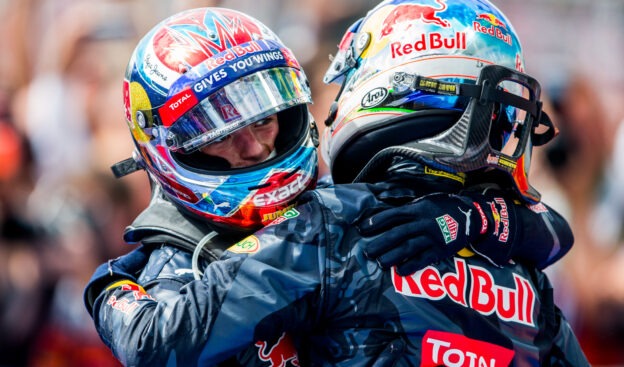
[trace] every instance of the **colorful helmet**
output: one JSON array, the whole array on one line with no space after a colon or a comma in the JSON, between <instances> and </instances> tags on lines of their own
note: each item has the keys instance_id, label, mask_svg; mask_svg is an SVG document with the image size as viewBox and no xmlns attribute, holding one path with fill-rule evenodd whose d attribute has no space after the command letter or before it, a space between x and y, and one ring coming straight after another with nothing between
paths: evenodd
<instances>
[{"instance_id":1,"label":"colorful helmet","mask_svg":"<svg viewBox=\"0 0 624 367\"><path fill-rule=\"evenodd\" d=\"M428 165L451 172L469 172L490 167L506 172L524 199L531 201L539 201L539 194L528 183L531 147L544 143L554 136L554 128L541 108L539 83L525 73L521 45L511 24L495 6L485 0L385 0L349 28L342 40L338 51L324 78L325 83L338 82L342 87L327 120L322 150L336 183L360 180L372 174L398 153L413 157ZM549 128L541 136L535 130L540 123Z\"/></svg>"},{"instance_id":2,"label":"colorful helmet","mask_svg":"<svg viewBox=\"0 0 624 367\"><path fill-rule=\"evenodd\" d=\"M136 146L134 157L112 166L116 175L121 176L141 168L146 170L163 189L166 196L177 206L208 220L218 227L239 230L252 230L270 222L290 207L298 195L316 184L318 165L316 151L318 133L307 107L311 100L308 82L303 70L291 52L271 30L254 18L233 10L218 8L199 8L178 13L162 21L144 36L135 49L127 68L124 84L124 98L126 119ZM272 158L250 167L232 169L225 160L200 153L199 148L273 114L278 115L279 129Z\"/></svg>"}]
</instances>

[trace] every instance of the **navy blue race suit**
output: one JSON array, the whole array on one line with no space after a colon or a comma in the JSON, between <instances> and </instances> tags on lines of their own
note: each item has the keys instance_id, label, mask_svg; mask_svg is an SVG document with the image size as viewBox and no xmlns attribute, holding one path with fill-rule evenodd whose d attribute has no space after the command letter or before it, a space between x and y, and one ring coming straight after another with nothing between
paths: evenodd
<instances>
[{"instance_id":1,"label":"navy blue race suit","mask_svg":"<svg viewBox=\"0 0 624 367\"><path fill-rule=\"evenodd\" d=\"M236 354L259 355L275 366L294 361L292 355L269 347L286 333L290 335L299 354L297 363L304 365L482 366L531 365L583 366L588 364L569 325L553 302L552 289L546 276L538 270L513 263L500 268L467 251L402 278L393 271L382 271L375 261L368 260L360 248L363 239L354 226L359 219L379 209L408 202L420 196L404 177L375 184L353 184L315 190L303 195L299 205L265 228L232 246L220 260L207 265L201 281L189 281L178 274L187 267L180 263L148 276L145 271L139 280L145 289L132 282L119 282L108 287L94 302L93 316L99 335L125 365L191 365L197 360L199 365L214 365ZM173 285L167 293L155 294L148 279L165 278L166 271L170 274L171 283L181 286L178 293ZM163 248L160 252L163 264L175 258L179 251Z\"/></svg>"},{"instance_id":2,"label":"navy blue race suit","mask_svg":"<svg viewBox=\"0 0 624 367\"><path fill-rule=\"evenodd\" d=\"M161 188L154 184L150 205L126 228L123 239L129 243L140 243L151 248L149 260L138 277L138 283L142 285L149 295L160 302L162 307L167 308L168 301L178 299L181 286L195 279L193 273L192 255L197 246L207 234L213 233L213 229L202 220L184 214L161 194ZM284 336L271 341L262 341L218 365L223 366L268 366L275 365L272 360L277 352L284 360L283 366L298 366L296 350L288 337ZM201 270L210 262L218 259L221 255L235 241L236 236L227 236L219 235L212 238L201 250L201 254L196 261ZM197 357L187 358L183 355L179 355L167 364L173 366L196 366ZM185 343L193 344L203 342L193 340L193 333L183 337ZM132 339L123 342L129 345L136 345ZM158 361L158 365L165 365L164 361ZM237 239L243 236L238 234Z\"/></svg>"}]
</instances>

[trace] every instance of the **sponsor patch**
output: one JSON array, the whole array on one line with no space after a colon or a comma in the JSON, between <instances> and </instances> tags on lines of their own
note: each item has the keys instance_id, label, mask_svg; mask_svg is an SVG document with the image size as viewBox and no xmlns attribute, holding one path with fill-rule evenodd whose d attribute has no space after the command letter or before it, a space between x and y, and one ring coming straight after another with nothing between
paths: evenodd
<instances>
[{"instance_id":1,"label":"sponsor patch","mask_svg":"<svg viewBox=\"0 0 624 367\"><path fill-rule=\"evenodd\" d=\"M464 184L466 175L463 173L459 173L455 174L448 172L431 168L425 165L424 170L425 174L452 179L461 183Z\"/></svg>"},{"instance_id":2,"label":"sponsor patch","mask_svg":"<svg viewBox=\"0 0 624 367\"><path fill-rule=\"evenodd\" d=\"M258 251L260 246L259 240L255 235L251 235L235 244L228 249L228 251L241 254L246 253L254 253Z\"/></svg>"},{"instance_id":3,"label":"sponsor patch","mask_svg":"<svg viewBox=\"0 0 624 367\"><path fill-rule=\"evenodd\" d=\"M473 21L473 29L477 32L488 35L492 37L496 38L510 45L513 43L511 36L507 31L507 25L498 18L493 14L489 13L485 13L477 16L477 20ZM483 25L482 22L488 23L487 25Z\"/></svg>"},{"instance_id":4,"label":"sponsor patch","mask_svg":"<svg viewBox=\"0 0 624 367\"><path fill-rule=\"evenodd\" d=\"M435 218L440 228L446 244L447 244L457 239L458 224L449 214L445 214L445 215Z\"/></svg>"},{"instance_id":5,"label":"sponsor patch","mask_svg":"<svg viewBox=\"0 0 624 367\"><path fill-rule=\"evenodd\" d=\"M293 205L283 211L279 211L271 214L276 214L281 216L278 217L267 225L267 226L272 225L276 225L285 221L299 216L300 214L297 210L292 207L295 205Z\"/></svg>"},{"instance_id":6,"label":"sponsor patch","mask_svg":"<svg viewBox=\"0 0 624 367\"><path fill-rule=\"evenodd\" d=\"M295 366L299 366L299 362L297 352L289 336L284 333L273 346L269 347L267 341L259 341L255 343L255 346L259 348L258 353L258 357L261 361L270 363L269 366L274 367L284 367L288 365L288 362Z\"/></svg>"},{"instance_id":7,"label":"sponsor patch","mask_svg":"<svg viewBox=\"0 0 624 367\"><path fill-rule=\"evenodd\" d=\"M407 43L399 42L394 42L390 44L391 56L393 59L409 55L416 52L436 50L446 50L450 51L467 49L467 37L465 32L457 32L452 36L448 37L438 32L434 32L427 34L420 34L420 37L416 41Z\"/></svg>"},{"instance_id":8,"label":"sponsor patch","mask_svg":"<svg viewBox=\"0 0 624 367\"><path fill-rule=\"evenodd\" d=\"M452 367L505 366L509 366L515 354L514 351L491 343L469 338L464 335L432 330L428 330L425 334L422 341L422 354L421 367L447 366Z\"/></svg>"},{"instance_id":9,"label":"sponsor patch","mask_svg":"<svg viewBox=\"0 0 624 367\"><path fill-rule=\"evenodd\" d=\"M128 314L132 313L135 309L139 307L139 303L137 301L148 299L149 300L154 300L154 298L146 292L142 286L128 280L123 280L114 283L106 288L107 291L117 288L121 290L130 292L133 295L134 301L127 298L118 298L115 296L111 296L107 301L107 305L111 306L114 309L123 313Z\"/></svg>"},{"instance_id":10,"label":"sponsor patch","mask_svg":"<svg viewBox=\"0 0 624 367\"><path fill-rule=\"evenodd\" d=\"M498 166L502 167L504 169L509 170L507 171L512 172L516 169L517 163L517 162L511 159L509 159L503 156L500 156L498 160Z\"/></svg>"},{"instance_id":11,"label":"sponsor patch","mask_svg":"<svg viewBox=\"0 0 624 367\"><path fill-rule=\"evenodd\" d=\"M389 94L387 88L379 87L369 91L362 99L361 104L362 108L372 108L377 106L383 102Z\"/></svg>"},{"instance_id":12,"label":"sponsor patch","mask_svg":"<svg viewBox=\"0 0 624 367\"><path fill-rule=\"evenodd\" d=\"M505 200L502 198L494 198L494 202L490 202L490 206L494 219L494 235L498 237L498 241L502 243L506 243L508 241L510 230L509 212ZM499 211L496 207L497 203L500 209Z\"/></svg>"},{"instance_id":13,"label":"sponsor patch","mask_svg":"<svg viewBox=\"0 0 624 367\"><path fill-rule=\"evenodd\" d=\"M396 292L408 297L415 297L436 301L449 300L464 307L472 309L483 315L494 315L502 321L513 322L529 326L535 327L534 312L535 312L536 294L531 284L526 278L514 273L513 278L514 283L513 287L505 287L496 284L494 276L485 268L466 264L465 260L458 258L454 258L455 270L441 274L437 268L429 266L408 276L403 277L398 275L393 267L391 271L393 284Z\"/></svg>"},{"instance_id":14,"label":"sponsor patch","mask_svg":"<svg viewBox=\"0 0 624 367\"><path fill-rule=\"evenodd\" d=\"M482 234L486 233L488 226L488 221L486 216L483 210L479 204L480 203L474 202L473 201L473 205L477 208L477 210L481 219L481 223L480 234Z\"/></svg>"},{"instance_id":15,"label":"sponsor patch","mask_svg":"<svg viewBox=\"0 0 624 367\"><path fill-rule=\"evenodd\" d=\"M312 179L311 174L307 172L303 174L299 173L289 176L289 172L279 172L268 178L264 183L270 184L265 188L263 188L254 193L253 199L253 204L257 206L265 206L281 204L287 202L295 197L305 189Z\"/></svg>"},{"instance_id":16,"label":"sponsor patch","mask_svg":"<svg viewBox=\"0 0 624 367\"><path fill-rule=\"evenodd\" d=\"M159 108L159 114L165 127L169 127L181 116L197 104L199 99L189 90L184 90L171 98L165 105Z\"/></svg>"},{"instance_id":17,"label":"sponsor patch","mask_svg":"<svg viewBox=\"0 0 624 367\"><path fill-rule=\"evenodd\" d=\"M541 202L536 204L530 205L528 206L530 210L531 210L536 213L547 213L548 211L547 207L542 203Z\"/></svg>"}]
</instances>

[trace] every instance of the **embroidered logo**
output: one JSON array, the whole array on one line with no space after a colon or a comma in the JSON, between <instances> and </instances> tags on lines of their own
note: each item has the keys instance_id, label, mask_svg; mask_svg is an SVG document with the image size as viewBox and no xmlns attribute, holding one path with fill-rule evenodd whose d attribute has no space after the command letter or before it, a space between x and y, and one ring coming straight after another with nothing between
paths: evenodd
<instances>
[{"instance_id":1,"label":"embroidered logo","mask_svg":"<svg viewBox=\"0 0 624 367\"><path fill-rule=\"evenodd\" d=\"M235 253L241 254L246 253L254 253L258 251L260 247L260 243L258 237L251 235L235 244L228 249L228 251Z\"/></svg>"},{"instance_id":2,"label":"embroidered logo","mask_svg":"<svg viewBox=\"0 0 624 367\"><path fill-rule=\"evenodd\" d=\"M445 215L435 218L441 230L446 244L447 244L457 239L458 224L449 214L445 214Z\"/></svg>"},{"instance_id":3,"label":"embroidered logo","mask_svg":"<svg viewBox=\"0 0 624 367\"><path fill-rule=\"evenodd\" d=\"M495 366L509 366L515 354L514 351L491 343L469 338L463 335L432 330L428 330L425 334L422 341L422 354L421 367L447 366L460 367Z\"/></svg>"},{"instance_id":4,"label":"embroidered logo","mask_svg":"<svg viewBox=\"0 0 624 367\"><path fill-rule=\"evenodd\" d=\"M255 346L259 348L258 353L259 359L265 362L270 362L270 367L285 367L289 361L293 366L299 366L298 356L295 348L290 338L284 333L278 340L276 344L269 348L267 341L259 341L255 343Z\"/></svg>"},{"instance_id":5,"label":"embroidered logo","mask_svg":"<svg viewBox=\"0 0 624 367\"><path fill-rule=\"evenodd\" d=\"M443 274L435 267L429 266L408 276L402 277L397 274L395 268L391 270L393 284L396 292L409 297L423 298L434 301L449 300L464 307L472 309L483 315L494 315L502 321L513 322L534 327L535 323L534 316L536 304L536 293L529 280L517 274L513 273L513 285L509 287L496 284L494 276L485 268L473 265L468 265L465 260L455 257L455 271L450 271Z\"/></svg>"}]
</instances>

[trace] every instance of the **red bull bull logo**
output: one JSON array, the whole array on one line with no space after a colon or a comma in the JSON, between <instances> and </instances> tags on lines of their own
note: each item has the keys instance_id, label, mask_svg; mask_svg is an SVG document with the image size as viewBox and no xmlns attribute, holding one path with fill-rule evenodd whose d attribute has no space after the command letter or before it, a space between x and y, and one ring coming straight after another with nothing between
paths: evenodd
<instances>
[{"instance_id":1,"label":"red bull bull logo","mask_svg":"<svg viewBox=\"0 0 624 367\"><path fill-rule=\"evenodd\" d=\"M486 14L481 14L477 16L477 20L483 20L489 23L494 26L503 28L507 31L507 26L498 18L494 15L490 13L484 13Z\"/></svg>"},{"instance_id":2,"label":"red bull bull logo","mask_svg":"<svg viewBox=\"0 0 624 367\"><path fill-rule=\"evenodd\" d=\"M391 12L382 24L381 35L382 38L393 32L394 28L397 24L413 21L421 21L428 24L435 24L441 27L450 27L450 23L435 14L446 10L447 6L444 0L434 0L438 5L437 7L423 4L411 4L399 5L394 9Z\"/></svg>"},{"instance_id":3,"label":"red bull bull logo","mask_svg":"<svg viewBox=\"0 0 624 367\"><path fill-rule=\"evenodd\" d=\"M108 287L107 290L118 288L123 291L130 292L134 299L130 299L126 297L117 298L115 295L109 297L106 304L118 311L122 312L126 314L130 314L139 307L138 301L146 299L151 301L155 299L145 291L144 288L137 284L123 279L123 281L117 282Z\"/></svg>"},{"instance_id":4,"label":"red bull bull logo","mask_svg":"<svg viewBox=\"0 0 624 367\"><path fill-rule=\"evenodd\" d=\"M506 203L503 198L495 198L493 202L490 202L490 207L494 220L494 230L493 234L498 237L498 242L507 242L509 237L510 229L509 227L510 223L509 218L509 214ZM496 204L500 207L500 211L497 209Z\"/></svg>"},{"instance_id":5,"label":"red bull bull logo","mask_svg":"<svg viewBox=\"0 0 624 367\"><path fill-rule=\"evenodd\" d=\"M259 359L265 362L270 362L270 367L286 367L289 362L294 366L299 366L298 356L295 348L290 338L284 333L272 347L268 348L268 343L265 341L259 341L254 344L259 348L258 355Z\"/></svg>"},{"instance_id":6,"label":"red bull bull logo","mask_svg":"<svg viewBox=\"0 0 624 367\"><path fill-rule=\"evenodd\" d=\"M473 27L474 31L480 33L489 35L498 39L508 44L508 45L512 45L512 41L511 34L507 33L507 25L494 15L489 13L488 13L478 15L476 20L473 23ZM487 23L487 25L482 25L483 22Z\"/></svg>"},{"instance_id":7,"label":"red bull bull logo","mask_svg":"<svg viewBox=\"0 0 624 367\"><path fill-rule=\"evenodd\" d=\"M131 291L133 295L135 300L149 299L153 300L154 298L147 293L144 289L144 288L139 285L138 284L129 282L120 286L120 289L124 291Z\"/></svg>"}]
</instances>

